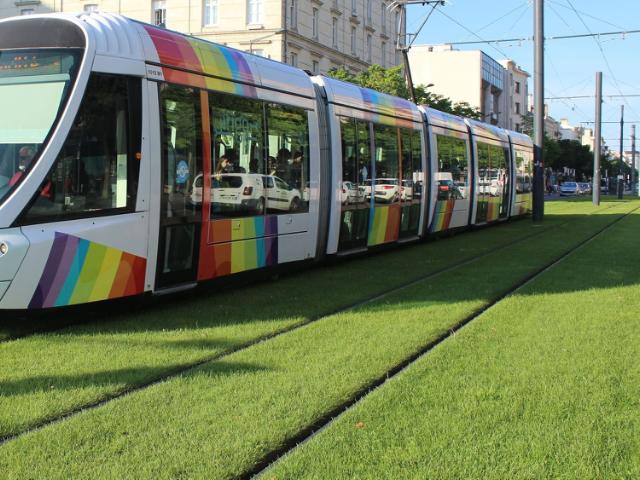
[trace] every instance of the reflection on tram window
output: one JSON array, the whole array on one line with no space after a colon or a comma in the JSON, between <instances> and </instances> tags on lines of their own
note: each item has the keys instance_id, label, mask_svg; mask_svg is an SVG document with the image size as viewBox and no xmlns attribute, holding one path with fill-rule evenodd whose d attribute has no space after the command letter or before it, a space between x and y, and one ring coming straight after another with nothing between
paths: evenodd
<instances>
[{"instance_id":1,"label":"reflection on tram window","mask_svg":"<svg viewBox=\"0 0 640 480\"><path fill-rule=\"evenodd\" d=\"M202 148L200 121L200 95L196 89L167 84L162 84L160 97L162 113L163 137L163 158L167 165L163 191L165 196L162 207L167 210L167 217L195 214L195 205L191 202L192 184L198 175Z\"/></svg>"},{"instance_id":2,"label":"reflection on tram window","mask_svg":"<svg viewBox=\"0 0 640 480\"><path fill-rule=\"evenodd\" d=\"M401 167L402 173L400 191L400 198L403 203L403 207L401 212L400 235L404 237L418 234L420 210L420 202L423 187L421 149L421 141L419 132L408 129L400 129L401 139Z\"/></svg>"},{"instance_id":3,"label":"reflection on tram window","mask_svg":"<svg viewBox=\"0 0 640 480\"><path fill-rule=\"evenodd\" d=\"M267 210L272 213L279 213L283 211L296 212L307 212L309 205L309 134L307 112L303 109L269 103L266 107L267 111L268 157L266 178L268 193L268 199Z\"/></svg>"},{"instance_id":4,"label":"reflection on tram window","mask_svg":"<svg viewBox=\"0 0 640 480\"><path fill-rule=\"evenodd\" d=\"M263 178L265 172L263 131L264 127L262 102L235 96L215 93L209 93L212 139L211 218L218 218L263 215L267 204L268 193ZM200 203L202 195L203 179L200 175L193 187L194 200Z\"/></svg>"},{"instance_id":5,"label":"reflection on tram window","mask_svg":"<svg viewBox=\"0 0 640 480\"><path fill-rule=\"evenodd\" d=\"M375 203L383 204L387 204L399 201L400 197L399 166L398 135L398 128L374 124L375 162L375 185L373 185L373 192ZM366 186L366 192L370 197L372 188L370 181Z\"/></svg>"},{"instance_id":6,"label":"reflection on tram window","mask_svg":"<svg viewBox=\"0 0 640 480\"><path fill-rule=\"evenodd\" d=\"M342 208L339 249L344 250L366 246L368 232L370 199L365 196L365 184L370 186L371 164L371 149L369 129L369 123L351 118L340 117L342 156L342 182L340 192L340 200Z\"/></svg>"},{"instance_id":7,"label":"reflection on tram window","mask_svg":"<svg viewBox=\"0 0 640 480\"><path fill-rule=\"evenodd\" d=\"M531 152L515 149L516 163L516 193L521 194L532 192L532 157Z\"/></svg>"},{"instance_id":8,"label":"reflection on tram window","mask_svg":"<svg viewBox=\"0 0 640 480\"><path fill-rule=\"evenodd\" d=\"M436 134L438 157L438 163L436 175L437 185L437 200L463 199L467 199L469 189L468 180L468 169L467 144L465 140L449 136Z\"/></svg>"},{"instance_id":9,"label":"reflection on tram window","mask_svg":"<svg viewBox=\"0 0 640 480\"><path fill-rule=\"evenodd\" d=\"M89 81L83 102L59 155L51 171L41 186L35 200L24 218L27 223L66 218L120 209L128 211L134 210L140 159L140 103L140 81L123 77L94 74Z\"/></svg>"},{"instance_id":10,"label":"reflection on tram window","mask_svg":"<svg viewBox=\"0 0 640 480\"><path fill-rule=\"evenodd\" d=\"M30 169L34 166L38 154L63 109L74 81L81 56L81 52L71 49L39 49L35 50L0 50L0 103L2 110L0 117L0 204L11 190L25 179Z\"/></svg>"}]
</instances>

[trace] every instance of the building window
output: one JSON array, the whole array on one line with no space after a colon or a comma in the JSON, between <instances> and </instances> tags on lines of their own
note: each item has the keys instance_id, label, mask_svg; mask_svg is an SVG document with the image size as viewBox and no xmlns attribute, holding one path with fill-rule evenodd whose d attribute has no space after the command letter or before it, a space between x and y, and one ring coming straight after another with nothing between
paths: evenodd
<instances>
[{"instance_id":1,"label":"building window","mask_svg":"<svg viewBox=\"0 0 640 480\"><path fill-rule=\"evenodd\" d=\"M521 91L521 86L520 82L515 81L515 93L519 94Z\"/></svg>"},{"instance_id":2,"label":"building window","mask_svg":"<svg viewBox=\"0 0 640 480\"><path fill-rule=\"evenodd\" d=\"M154 24L161 27L166 27L166 0L156 0L153 2L154 20Z\"/></svg>"},{"instance_id":3,"label":"building window","mask_svg":"<svg viewBox=\"0 0 640 480\"><path fill-rule=\"evenodd\" d=\"M290 52L289 63L292 66L297 67L298 61L298 57L297 53L293 52Z\"/></svg>"},{"instance_id":4,"label":"building window","mask_svg":"<svg viewBox=\"0 0 640 480\"><path fill-rule=\"evenodd\" d=\"M97 4L85 4L84 7L84 12L86 13L97 12L99 9Z\"/></svg>"},{"instance_id":5,"label":"building window","mask_svg":"<svg viewBox=\"0 0 640 480\"><path fill-rule=\"evenodd\" d=\"M204 5L204 26L217 25L218 23L218 0L205 0Z\"/></svg>"},{"instance_id":6,"label":"building window","mask_svg":"<svg viewBox=\"0 0 640 480\"><path fill-rule=\"evenodd\" d=\"M313 60L312 65L312 72L315 73L319 73L319 62L315 60Z\"/></svg>"},{"instance_id":7,"label":"building window","mask_svg":"<svg viewBox=\"0 0 640 480\"><path fill-rule=\"evenodd\" d=\"M381 66L385 68L386 68L386 42L382 42L381 49Z\"/></svg>"},{"instance_id":8,"label":"building window","mask_svg":"<svg viewBox=\"0 0 640 480\"><path fill-rule=\"evenodd\" d=\"M372 0L365 0L367 1L366 10L366 21L368 25L371 25L372 23Z\"/></svg>"},{"instance_id":9,"label":"building window","mask_svg":"<svg viewBox=\"0 0 640 480\"><path fill-rule=\"evenodd\" d=\"M312 34L313 38L317 40L319 35L319 11L317 8L313 8L312 21Z\"/></svg>"},{"instance_id":10,"label":"building window","mask_svg":"<svg viewBox=\"0 0 640 480\"><path fill-rule=\"evenodd\" d=\"M338 45L338 20L335 16L332 19L332 47L337 49Z\"/></svg>"},{"instance_id":11,"label":"building window","mask_svg":"<svg viewBox=\"0 0 640 480\"><path fill-rule=\"evenodd\" d=\"M30 15L34 14L34 9L30 8L26 9L21 9L20 11L20 15Z\"/></svg>"},{"instance_id":12,"label":"building window","mask_svg":"<svg viewBox=\"0 0 640 480\"><path fill-rule=\"evenodd\" d=\"M356 28L357 27L353 26L351 28L351 53L352 55L356 55Z\"/></svg>"},{"instance_id":13,"label":"building window","mask_svg":"<svg viewBox=\"0 0 640 480\"><path fill-rule=\"evenodd\" d=\"M521 112L521 104L519 102L515 102L515 108L516 114L520 114Z\"/></svg>"},{"instance_id":14,"label":"building window","mask_svg":"<svg viewBox=\"0 0 640 480\"><path fill-rule=\"evenodd\" d=\"M522 124L516 123L515 126L515 131L520 132L522 132L521 125Z\"/></svg>"},{"instance_id":15,"label":"building window","mask_svg":"<svg viewBox=\"0 0 640 480\"><path fill-rule=\"evenodd\" d=\"M386 25L387 19L386 14L387 16L387 8L386 4L383 3L381 7L381 15L382 33L386 35L387 30Z\"/></svg>"},{"instance_id":16,"label":"building window","mask_svg":"<svg viewBox=\"0 0 640 480\"><path fill-rule=\"evenodd\" d=\"M357 13L357 0L351 0L351 13L352 15L356 15Z\"/></svg>"},{"instance_id":17,"label":"building window","mask_svg":"<svg viewBox=\"0 0 640 480\"><path fill-rule=\"evenodd\" d=\"M247 0L247 12L248 10L247 20L248 24L262 24L264 16L264 0Z\"/></svg>"},{"instance_id":18,"label":"building window","mask_svg":"<svg viewBox=\"0 0 640 480\"><path fill-rule=\"evenodd\" d=\"M290 27L293 29L297 29L297 0L289 0L289 9Z\"/></svg>"},{"instance_id":19,"label":"building window","mask_svg":"<svg viewBox=\"0 0 640 480\"><path fill-rule=\"evenodd\" d=\"M372 37L369 33L366 39L367 59L367 60L370 64L372 60Z\"/></svg>"}]
</instances>

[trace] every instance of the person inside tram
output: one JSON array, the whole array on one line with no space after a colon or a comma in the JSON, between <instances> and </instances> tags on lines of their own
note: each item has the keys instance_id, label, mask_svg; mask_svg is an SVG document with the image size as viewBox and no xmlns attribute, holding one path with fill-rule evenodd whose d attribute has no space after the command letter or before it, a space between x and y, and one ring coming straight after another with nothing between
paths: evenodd
<instances>
[{"instance_id":1,"label":"person inside tram","mask_svg":"<svg viewBox=\"0 0 640 480\"><path fill-rule=\"evenodd\" d=\"M12 186L17 183L31 163L35 155L35 152L33 148L29 146L24 146L19 149L18 154L18 169L11 178L9 182L9 186Z\"/></svg>"}]
</instances>

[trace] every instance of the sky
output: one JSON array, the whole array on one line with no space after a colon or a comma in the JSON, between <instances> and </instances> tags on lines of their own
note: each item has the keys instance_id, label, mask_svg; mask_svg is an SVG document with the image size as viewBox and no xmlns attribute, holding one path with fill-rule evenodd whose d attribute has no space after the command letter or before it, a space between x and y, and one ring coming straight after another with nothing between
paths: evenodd
<instances>
[{"instance_id":1,"label":"sky","mask_svg":"<svg viewBox=\"0 0 640 480\"><path fill-rule=\"evenodd\" d=\"M619 151L620 123L620 106L625 104L624 149L631 150L631 128L629 122L637 122L637 137L640 137L640 33L622 35L602 36L598 39L586 38L559 40L547 40L545 46L545 97L590 95L587 99L547 100L550 115L556 119L567 118L574 127L595 119L595 78L597 70L603 72L603 96L602 117L603 123L603 139L612 150ZM438 6L418 35L414 44L436 44L456 42L519 38L531 38L533 34L533 0L447 0L446 6ZM593 0L544 0L545 37L619 31L640 30L640 2L636 0L610 0L605 2ZM462 50L482 50L495 59L511 58L533 76L529 80L529 92L533 93L534 44L531 40L454 46ZM407 6L407 33L416 33L431 9L430 5ZM607 95L630 95L639 96L625 98L606 98ZM639 140L636 149L640 149Z\"/></svg>"}]
</instances>

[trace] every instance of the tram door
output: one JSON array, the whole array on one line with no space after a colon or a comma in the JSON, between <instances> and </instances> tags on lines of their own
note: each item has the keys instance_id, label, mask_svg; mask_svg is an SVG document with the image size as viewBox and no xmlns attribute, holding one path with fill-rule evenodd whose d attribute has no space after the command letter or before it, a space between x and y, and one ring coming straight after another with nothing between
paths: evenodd
<instances>
[{"instance_id":1,"label":"tram door","mask_svg":"<svg viewBox=\"0 0 640 480\"><path fill-rule=\"evenodd\" d=\"M491 160L490 145L482 142L477 142L477 162L478 166L477 189L477 201L476 218L475 223L480 224L488 221L489 202L491 189Z\"/></svg>"},{"instance_id":2,"label":"tram door","mask_svg":"<svg viewBox=\"0 0 640 480\"><path fill-rule=\"evenodd\" d=\"M341 207L341 224L338 250L342 251L366 247L368 238L370 210L373 193L370 136L369 123L351 118L341 117L342 153L342 171L343 175L340 193Z\"/></svg>"},{"instance_id":3,"label":"tram door","mask_svg":"<svg viewBox=\"0 0 640 480\"><path fill-rule=\"evenodd\" d=\"M200 93L197 89L167 84L160 84L160 100L162 155L162 179L160 233L158 255L157 288L167 287L196 281L197 277L199 246L200 240L202 195L197 193L203 190L202 159L202 136L200 104Z\"/></svg>"}]
</instances>

